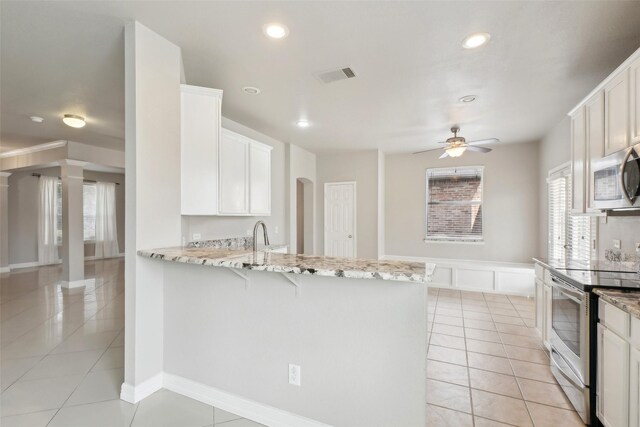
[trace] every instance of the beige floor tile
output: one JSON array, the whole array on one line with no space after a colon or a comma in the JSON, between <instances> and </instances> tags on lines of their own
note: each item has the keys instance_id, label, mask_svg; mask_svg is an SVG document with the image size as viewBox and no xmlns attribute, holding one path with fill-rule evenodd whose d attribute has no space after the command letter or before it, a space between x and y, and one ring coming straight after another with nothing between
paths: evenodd
<instances>
[{"instance_id":1,"label":"beige floor tile","mask_svg":"<svg viewBox=\"0 0 640 427\"><path fill-rule=\"evenodd\" d=\"M427 378L430 379L457 384L457 385L468 386L469 384L469 376L467 367L459 365L431 360L427 361Z\"/></svg>"},{"instance_id":2,"label":"beige floor tile","mask_svg":"<svg viewBox=\"0 0 640 427\"><path fill-rule=\"evenodd\" d=\"M572 405L564 393L559 385L527 379L519 378L518 381L522 390L522 393L525 400L548 405L565 409L572 409Z\"/></svg>"},{"instance_id":3,"label":"beige floor tile","mask_svg":"<svg viewBox=\"0 0 640 427\"><path fill-rule=\"evenodd\" d=\"M467 339L472 339L476 340L492 342L497 343L501 343L502 341L499 334L494 331L489 331L477 329L467 328L465 330L465 335Z\"/></svg>"},{"instance_id":4,"label":"beige floor tile","mask_svg":"<svg viewBox=\"0 0 640 427\"><path fill-rule=\"evenodd\" d=\"M469 378L471 387L477 389L522 399L522 395L515 377L508 375L487 371L471 368L469 368Z\"/></svg>"},{"instance_id":5,"label":"beige floor tile","mask_svg":"<svg viewBox=\"0 0 640 427\"><path fill-rule=\"evenodd\" d=\"M20 381L58 377L70 375L85 375L99 359L104 351L100 350L89 350L91 351L76 352L65 354L54 354L44 357L36 366L23 376Z\"/></svg>"},{"instance_id":6,"label":"beige floor tile","mask_svg":"<svg viewBox=\"0 0 640 427\"><path fill-rule=\"evenodd\" d=\"M584 424L576 412L572 410L567 410L548 406L531 402L526 402L536 427L584 427Z\"/></svg>"},{"instance_id":7,"label":"beige floor tile","mask_svg":"<svg viewBox=\"0 0 640 427\"><path fill-rule=\"evenodd\" d=\"M473 427L473 420L471 415L461 412L433 405L427 405L427 427L450 427L454 426L459 427Z\"/></svg>"},{"instance_id":8,"label":"beige floor tile","mask_svg":"<svg viewBox=\"0 0 640 427\"><path fill-rule=\"evenodd\" d=\"M486 321L474 319L464 319L465 323L465 328L479 329L483 330L496 331L496 326L493 321Z\"/></svg>"},{"instance_id":9,"label":"beige floor tile","mask_svg":"<svg viewBox=\"0 0 640 427\"><path fill-rule=\"evenodd\" d=\"M469 367L511 375L513 374L509 359L505 358L488 355L477 353L467 353Z\"/></svg>"},{"instance_id":10,"label":"beige floor tile","mask_svg":"<svg viewBox=\"0 0 640 427\"><path fill-rule=\"evenodd\" d=\"M533 426L526 406L523 400L486 392L480 390L472 389L473 409L475 415L482 417L517 426Z\"/></svg>"},{"instance_id":11,"label":"beige floor tile","mask_svg":"<svg viewBox=\"0 0 640 427\"><path fill-rule=\"evenodd\" d=\"M469 389L470 388L434 380L427 379L427 403L451 409L468 413L471 413L471 405Z\"/></svg>"},{"instance_id":12,"label":"beige floor tile","mask_svg":"<svg viewBox=\"0 0 640 427\"><path fill-rule=\"evenodd\" d=\"M432 328L432 332L437 333L461 337L464 337L464 328L456 326L438 324L434 324Z\"/></svg>"},{"instance_id":13,"label":"beige floor tile","mask_svg":"<svg viewBox=\"0 0 640 427\"><path fill-rule=\"evenodd\" d=\"M434 323L445 324L443 325L459 326L463 327L463 319L460 317L456 317L437 314L436 314L434 318Z\"/></svg>"},{"instance_id":14,"label":"beige floor tile","mask_svg":"<svg viewBox=\"0 0 640 427\"><path fill-rule=\"evenodd\" d=\"M439 346L444 347L457 349L462 350L466 350L465 343L465 339L461 337L432 333L431 336L430 344Z\"/></svg>"},{"instance_id":15,"label":"beige floor tile","mask_svg":"<svg viewBox=\"0 0 640 427\"><path fill-rule=\"evenodd\" d=\"M93 366L92 371L120 368L124 367L124 347L110 347L104 352L98 362Z\"/></svg>"},{"instance_id":16,"label":"beige floor tile","mask_svg":"<svg viewBox=\"0 0 640 427\"><path fill-rule=\"evenodd\" d=\"M436 308L436 315L442 315L456 317L462 317L462 311L460 307L460 309L446 308L440 308L439 305Z\"/></svg>"},{"instance_id":17,"label":"beige floor tile","mask_svg":"<svg viewBox=\"0 0 640 427\"><path fill-rule=\"evenodd\" d=\"M61 408L47 427L126 427L130 426L136 407L119 399L91 404L67 407Z\"/></svg>"},{"instance_id":18,"label":"beige floor tile","mask_svg":"<svg viewBox=\"0 0 640 427\"><path fill-rule=\"evenodd\" d=\"M56 413L57 409L55 410L51 410L7 417L2 417L0 420L0 426L5 427L46 427L49 422Z\"/></svg>"},{"instance_id":19,"label":"beige floor tile","mask_svg":"<svg viewBox=\"0 0 640 427\"><path fill-rule=\"evenodd\" d=\"M512 425L508 424L501 423L497 421L491 420L484 418L476 416L475 415L474 420L475 427L512 427Z\"/></svg>"},{"instance_id":20,"label":"beige floor tile","mask_svg":"<svg viewBox=\"0 0 640 427\"><path fill-rule=\"evenodd\" d=\"M549 366L530 362L515 360L510 360L514 372L517 377L522 378L531 379L556 384L557 382L551 371Z\"/></svg>"},{"instance_id":21,"label":"beige floor tile","mask_svg":"<svg viewBox=\"0 0 640 427\"><path fill-rule=\"evenodd\" d=\"M496 323L500 323L516 325L524 326L524 324L523 320L519 317L493 314L493 321Z\"/></svg>"},{"instance_id":22,"label":"beige floor tile","mask_svg":"<svg viewBox=\"0 0 640 427\"><path fill-rule=\"evenodd\" d=\"M540 338L519 335L515 335L504 333L500 333L501 341L502 339L503 344L508 345L538 349L542 348L542 342Z\"/></svg>"},{"instance_id":23,"label":"beige floor tile","mask_svg":"<svg viewBox=\"0 0 640 427\"><path fill-rule=\"evenodd\" d=\"M486 313L473 311L467 311L465 310L463 314L463 319L464 317L465 321L474 320L493 321L493 319L490 313Z\"/></svg>"},{"instance_id":24,"label":"beige floor tile","mask_svg":"<svg viewBox=\"0 0 640 427\"><path fill-rule=\"evenodd\" d=\"M513 325L501 323L496 323L496 329L500 332L502 332L516 335L531 336L537 336L537 333L534 328L523 326L517 325Z\"/></svg>"},{"instance_id":25,"label":"beige floor tile","mask_svg":"<svg viewBox=\"0 0 640 427\"><path fill-rule=\"evenodd\" d=\"M427 359L457 364L459 365L466 366L467 364L467 353L462 350L458 350L434 345L430 345L428 349L427 355Z\"/></svg>"},{"instance_id":26,"label":"beige floor tile","mask_svg":"<svg viewBox=\"0 0 640 427\"><path fill-rule=\"evenodd\" d=\"M214 408L214 423L217 424L226 422L242 418L230 412L228 412L218 408Z\"/></svg>"},{"instance_id":27,"label":"beige floor tile","mask_svg":"<svg viewBox=\"0 0 640 427\"><path fill-rule=\"evenodd\" d=\"M544 351L535 349L514 346L508 345L503 345L509 358L547 365L549 365L550 361L548 357Z\"/></svg>"},{"instance_id":28,"label":"beige floor tile","mask_svg":"<svg viewBox=\"0 0 640 427\"><path fill-rule=\"evenodd\" d=\"M124 380L124 370L121 368L117 369L113 369L90 372L83 380L64 405L69 406L92 403L103 401L119 399L121 386Z\"/></svg>"},{"instance_id":29,"label":"beige floor tile","mask_svg":"<svg viewBox=\"0 0 640 427\"><path fill-rule=\"evenodd\" d=\"M83 376L67 376L63 377L53 378L19 382L15 383L2 393L1 399L2 415L6 416L22 414L60 408L81 381Z\"/></svg>"},{"instance_id":30,"label":"beige floor tile","mask_svg":"<svg viewBox=\"0 0 640 427\"><path fill-rule=\"evenodd\" d=\"M496 343L484 341L475 340L471 339L466 340L467 351L503 357L508 357L501 343Z\"/></svg>"},{"instance_id":31,"label":"beige floor tile","mask_svg":"<svg viewBox=\"0 0 640 427\"><path fill-rule=\"evenodd\" d=\"M0 382L2 387L2 391L6 390L10 386L36 365L41 359L41 357L33 357L31 358L9 359L1 359Z\"/></svg>"},{"instance_id":32,"label":"beige floor tile","mask_svg":"<svg viewBox=\"0 0 640 427\"><path fill-rule=\"evenodd\" d=\"M213 424L214 420L214 412L213 407L167 390L160 390L140 402L136 411L131 427L144 427L148 426L161 427L196 427Z\"/></svg>"}]
</instances>

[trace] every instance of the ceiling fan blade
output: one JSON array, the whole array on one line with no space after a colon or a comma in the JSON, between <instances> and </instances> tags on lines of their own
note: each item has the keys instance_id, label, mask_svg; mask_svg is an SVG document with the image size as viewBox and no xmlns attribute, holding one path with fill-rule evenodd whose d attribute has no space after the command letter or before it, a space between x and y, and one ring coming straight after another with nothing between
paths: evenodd
<instances>
[{"instance_id":1,"label":"ceiling fan blade","mask_svg":"<svg viewBox=\"0 0 640 427\"><path fill-rule=\"evenodd\" d=\"M465 148L469 151L473 151L483 153L487 153L493 150L490 148L475 146L468 146Z\"/></svg>"},{"instance_id":2,"label":"ceiling fan blade","mask_svg":"<svg viewBox=\"0 0 640 427\"><path fill-rule=\"evenodd\" d=\"M482 144L495 143L500 142L500 140L496 138L491 138L487 139L479 140L467 142L467 145L475 145Z\"/></svg>"},{"instance_id":3,"label":"ceiling fan blade","mask_svg":"<svg viewBox=\"0 0 640 427\"><path fill-rule=\"evenodd\" d=\"M419 154L432 151L441 150L444 148L434 148L432 149L424 150L412 153L413 154Z\"/></svg>"},{"instance_id":4,"label":"ceiling fan blade","mask_svg":"<svg viewBox=\"0 0 640 427\"><path fill-rule=\"evenodd\" d=\"M439 159L443 159L444 158L449 157L449 154L445 151L439 158Z\"/></svg>"}]
</instances>

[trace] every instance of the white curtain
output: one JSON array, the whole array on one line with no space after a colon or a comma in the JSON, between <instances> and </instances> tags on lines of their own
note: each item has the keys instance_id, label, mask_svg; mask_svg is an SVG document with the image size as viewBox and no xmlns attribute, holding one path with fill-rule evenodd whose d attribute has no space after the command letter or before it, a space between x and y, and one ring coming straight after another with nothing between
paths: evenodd
<instances>
[{"instance_id":1,"label":"white curtain","mask_svg":"<svg viewBox=\"0 0 640 427\"><path fill-rule=\"evenodd\" d=\"M115 194L115 183L96 182L96 214L95 237L95 258L109 258L119 256L119 250L117 238L116 207Z\"/></svg>"},{"instance_id":2,"label":"white curtain","mask_svg":"<svg viewBox=\"0 0 640 427\"><path fill-rule=\"evenodd\" d=\"M58 178L49 176L41 176L39 180L38 230L38 260L40 265L45 265L52 264L58 261L57 235L56 194L58 183Z\"/></svg>"}]
</instances>

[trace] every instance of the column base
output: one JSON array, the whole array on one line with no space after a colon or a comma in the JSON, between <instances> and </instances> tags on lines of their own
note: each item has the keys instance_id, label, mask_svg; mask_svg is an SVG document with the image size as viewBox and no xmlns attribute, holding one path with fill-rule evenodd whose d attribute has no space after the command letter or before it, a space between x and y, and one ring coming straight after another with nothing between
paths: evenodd
<instances>
[{"instance_id":1,"label":"column base","mask_svg":"<svg viewBox=\"0 0 640 427\"><path fill-rule=\"evenodd\" d=\"M70 281L65 281L63 280L59 282L59 283L63 289L64 288L70 289L83 287L87 285L94 285L95 283L95 278L91 278L89 279L85 279Z\"/></svg>"}]
</instances>

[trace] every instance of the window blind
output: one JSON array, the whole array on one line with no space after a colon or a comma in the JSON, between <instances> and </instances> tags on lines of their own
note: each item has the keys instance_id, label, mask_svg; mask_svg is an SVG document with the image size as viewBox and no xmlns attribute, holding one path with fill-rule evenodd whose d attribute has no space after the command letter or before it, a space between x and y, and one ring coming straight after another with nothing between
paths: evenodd
<instances>
[{"instance_id":1,"label":"window blind","mask_svg":"<svg viewBox=\"0 0 640 427\"><path fill-rule=\"evenodd\" d=\"M551 173L548 180L549 222L549 240L548 245L549 259L561 259L589 261L591 253L591 235L592 219L587 216L571 215L572 186L569 166Z\"/></svg>"}]
</instances>

